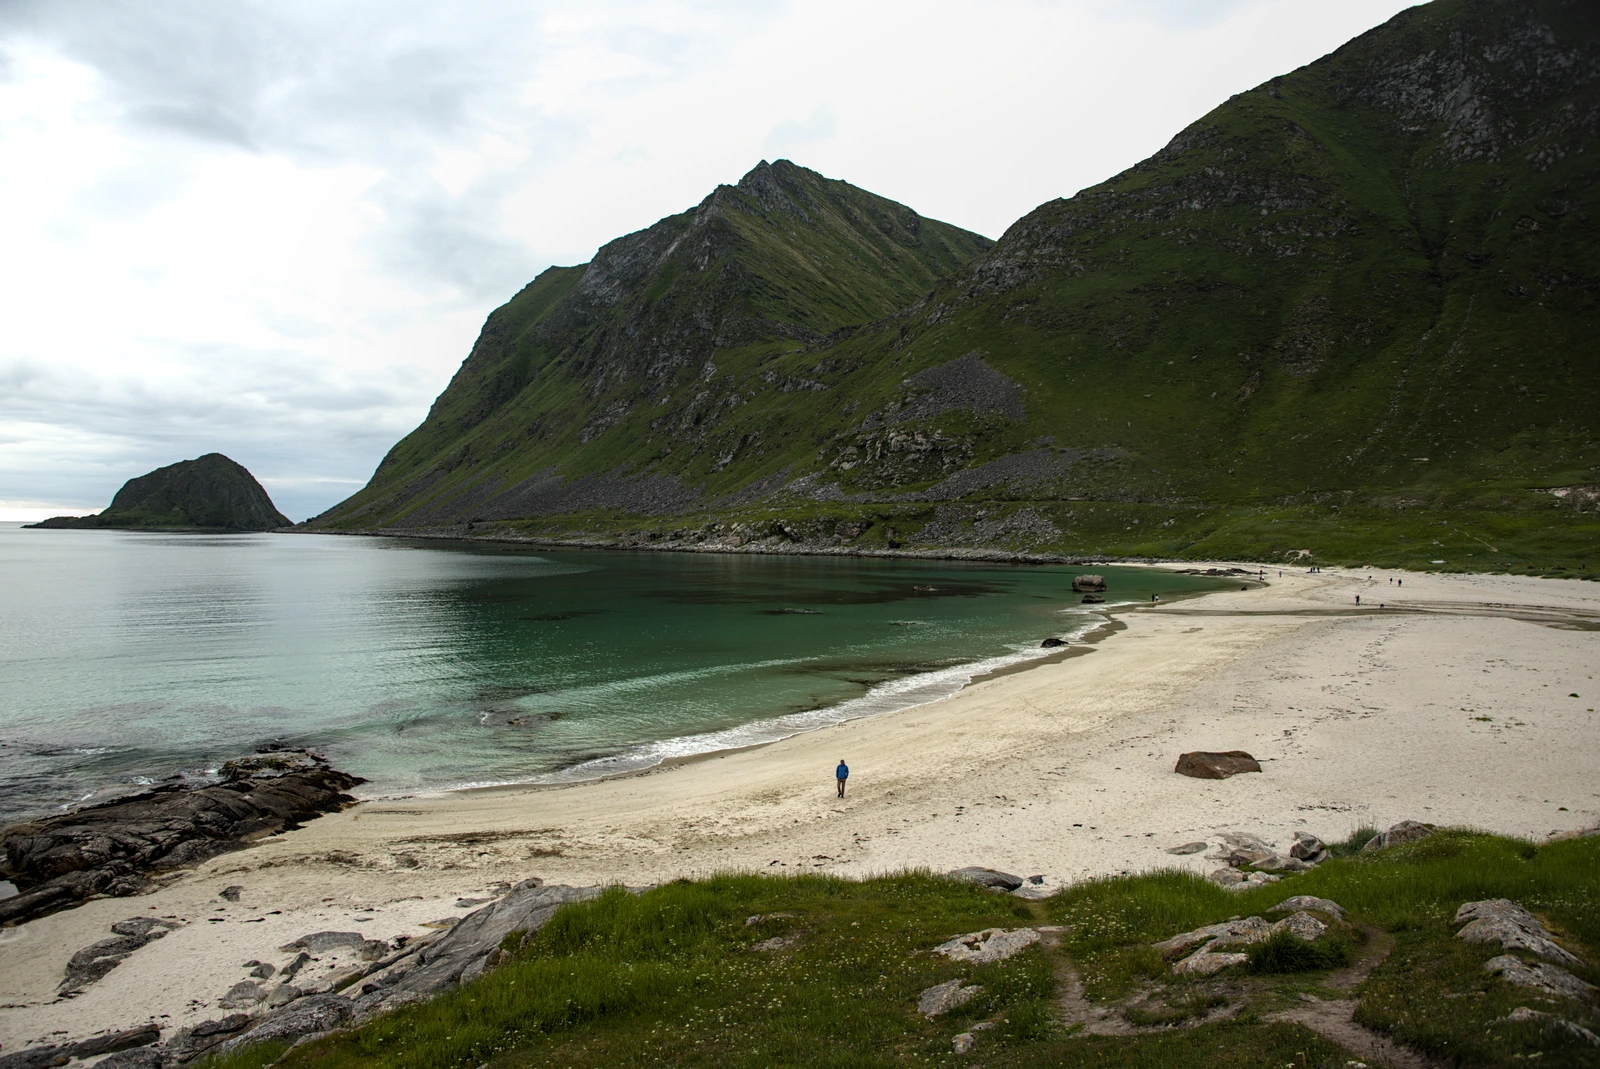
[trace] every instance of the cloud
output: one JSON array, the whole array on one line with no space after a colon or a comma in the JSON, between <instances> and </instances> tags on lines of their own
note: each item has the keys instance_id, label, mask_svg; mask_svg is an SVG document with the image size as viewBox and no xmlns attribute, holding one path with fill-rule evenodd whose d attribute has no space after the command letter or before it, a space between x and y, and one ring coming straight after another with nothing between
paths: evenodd
<instances>
[{"instance_id":1,"label":"cloud","mask_svg":"<svg viewBox=\"0 0 1600 1069\"><path fill-rule=\"evenodd\" d=\"M785 121L774 127L766 139L765 146L771 155L780 156L792 153L797 149L834 138L837 133L837 121L834 111L830 106L824 104L816 107L806 119Z\"/></svg>"}]
</instances>

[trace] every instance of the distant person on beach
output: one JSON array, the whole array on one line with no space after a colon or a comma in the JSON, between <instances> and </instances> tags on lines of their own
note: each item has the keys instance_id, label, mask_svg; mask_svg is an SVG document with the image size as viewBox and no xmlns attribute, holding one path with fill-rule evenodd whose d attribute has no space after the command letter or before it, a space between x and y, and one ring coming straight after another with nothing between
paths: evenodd
<instances>
[{"instance_id":1,"label":"distant person on beach","mask_svg":"<svg viewBox=\"0 0 1600 1069\"><path fill-rule=\"evenodd\" d=\"M849 776L849 769L843 758L839 760L836 770L837 794L841 798L845 795L846 782Z\"/></svg>"}]
</instances>

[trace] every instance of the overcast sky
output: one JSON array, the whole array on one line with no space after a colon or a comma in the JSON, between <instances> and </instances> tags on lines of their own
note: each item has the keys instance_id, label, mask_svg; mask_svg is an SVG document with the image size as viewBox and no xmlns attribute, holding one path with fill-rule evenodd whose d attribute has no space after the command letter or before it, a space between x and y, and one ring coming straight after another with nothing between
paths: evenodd
<instances>
[{"instance_id":1,"label":"overcast sky","mask_svg":"<svg viewBox=\"0 0 1600 1069\"><path fill-rule=\"evenodd\" d=\"M1035 205L1100 181L1157 150L1176 132L1229 96L1312 60L1410 5L1396 0L1059 0L724 2L343 0L0 0L0 520L99 510L126 478L214 450L248 466L291 518L306 518L359 489L388 447L417 424L465 355L485 315L548 265L586 262L599 244L691 206L762 159L788 158L994 238Z\"/></svg>"}]
</instances>

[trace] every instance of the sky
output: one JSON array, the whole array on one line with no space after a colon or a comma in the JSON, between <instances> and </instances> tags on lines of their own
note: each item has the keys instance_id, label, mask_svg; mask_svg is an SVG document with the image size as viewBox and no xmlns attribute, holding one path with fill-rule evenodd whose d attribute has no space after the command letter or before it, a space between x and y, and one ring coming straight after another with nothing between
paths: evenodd
<instances>
[{"instance_id":1,"label":"sky","mask_svg":"<svg viewBox=\"0 0 1600 1069\"><path fill-rule=\"evenodd\" d=\"M293 520L319 513L360 488L390 446L417 425L468 351L485 316L548 265L585 263L600 244L688 208L764 159L786 158L993 238L1036 205L1101 181L1146 157L1227 97L1315 59L1411 5L1395 0L971 0L762 2L758 0L515 0L0 0L0 521L98 511L127 478L215 450L246 465Z\"/></svg>"}]
</instances>

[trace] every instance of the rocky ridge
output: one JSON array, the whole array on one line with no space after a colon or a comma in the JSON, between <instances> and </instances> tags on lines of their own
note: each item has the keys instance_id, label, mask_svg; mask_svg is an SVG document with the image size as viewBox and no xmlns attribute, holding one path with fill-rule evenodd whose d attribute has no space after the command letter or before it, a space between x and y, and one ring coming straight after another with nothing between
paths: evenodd
<instances>
[{"instance_id":1,"label":"rocky ridge","mask_svg":"<svg viewBox=\"0 0 1600 1069\"><path fill-rule=\"evenodd\" d=\"M255 754L223 765L218 783L197 789L165 787L68 813L18 824L0 830L0 878L13 882L20 893L0 901L0 924L16 924L70 906L89 897L136 895L154 887L164 874L246 846L253 840L299 828L304 822L354 803L346 791L363 780L332 768L320 756L305 751L287 750Z\"/></svg>"}]
</instances>

